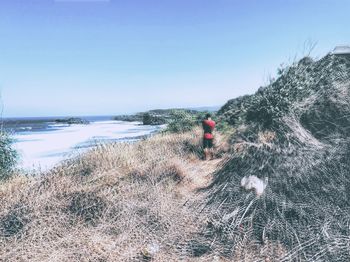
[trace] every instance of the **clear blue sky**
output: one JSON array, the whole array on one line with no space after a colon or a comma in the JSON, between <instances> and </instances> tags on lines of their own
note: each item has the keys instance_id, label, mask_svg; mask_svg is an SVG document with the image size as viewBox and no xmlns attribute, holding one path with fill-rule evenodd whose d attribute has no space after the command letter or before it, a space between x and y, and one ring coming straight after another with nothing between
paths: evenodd
<instances>
[{"instance_id":1,"label":"clear blue sky","mask_svg":"<svg viewBox=\"0 0 350 262\"><path fill-rule=\"evenodd\" d=\"M290 61L295 55L302 56L305 41L318 42L313 54L321 57L337 45L350 43L350 1L344 0L158 0L0 0L0 89L5 116L88 115L128 113L156 108L208 106L224 104L228 99L256 91L264 83L269 73L274 74L280 63Z\"/></svg>"}]
</instances>

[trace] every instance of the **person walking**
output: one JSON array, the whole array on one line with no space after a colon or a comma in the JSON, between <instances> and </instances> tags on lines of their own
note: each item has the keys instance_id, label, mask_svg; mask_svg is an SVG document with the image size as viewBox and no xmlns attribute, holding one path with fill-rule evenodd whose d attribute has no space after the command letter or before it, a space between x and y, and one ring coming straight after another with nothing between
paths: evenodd
<instances>
[{"instance_id":1,"label":"person walking","mask_svg":"<svg viewBox=\"0 0 350 262\"><path fill-rule=\"evenodd\" d=\"M204 120L203 119L202 125L204 133L203 140L204 156L205 160L213 159L214 154L213 153L213 138L214 140L213 132L215 128L216 123L211 118L211 114L209 113L207 113Z\"/></svg>"}]
</instances>

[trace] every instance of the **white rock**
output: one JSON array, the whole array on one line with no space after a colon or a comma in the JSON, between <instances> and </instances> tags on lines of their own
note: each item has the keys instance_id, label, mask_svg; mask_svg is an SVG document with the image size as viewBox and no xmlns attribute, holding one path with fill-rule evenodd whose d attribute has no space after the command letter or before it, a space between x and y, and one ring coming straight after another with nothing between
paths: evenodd
<instances>
[{"instance_id":1,"label":"white rock","mask_svg":"<svg viewBox=\"0 0 350 262\"><path fill-rule=\"evenodd\" d=\"M160 251L160 246L157 242L153 242L149 244L142 250L143 255L148 257L152 257L153 256Z\"/></svg>"},{"instance_id":2,"label":"white rock","mask_svg":"<svg viewBox=\"0 0 350 262\"><path fill-rule=\"evenodd\" d=\"M266 187L268 183L268 179L267 177L263 179L263 180L253 175L251 176L247 176L242 178L241 183L241 187L248 191L253 190L254 190L257 196L259 196L263 194Z\"/></svg>"}]
</instances>

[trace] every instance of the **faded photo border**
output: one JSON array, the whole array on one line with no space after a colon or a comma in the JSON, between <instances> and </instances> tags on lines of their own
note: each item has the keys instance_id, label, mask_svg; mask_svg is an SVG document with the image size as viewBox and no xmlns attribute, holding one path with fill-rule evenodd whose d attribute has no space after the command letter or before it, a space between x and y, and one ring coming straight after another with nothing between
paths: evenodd
<instances>
[{"instance_id":1,"label":"faded photo border","mask_svg":"<svg viewBox=\"0 0 350 262\"><path fill-rule=\"evenodd\" d=\"M109 3L112 1L110 0L52 0L56 3L67 3L71 2L76 3Z\"/></svg>"}]
</instances>

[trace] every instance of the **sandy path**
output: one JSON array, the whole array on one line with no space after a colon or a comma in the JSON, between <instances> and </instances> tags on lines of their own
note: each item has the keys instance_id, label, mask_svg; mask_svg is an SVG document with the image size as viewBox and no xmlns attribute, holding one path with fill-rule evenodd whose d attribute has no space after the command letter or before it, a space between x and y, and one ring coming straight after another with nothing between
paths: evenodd
<instances>
[{"instance_id":1,"label":"sandy path","mask_svg":"<svg viewBox=\"0 0 350 262\"><path fill-rule=\"evenodd\" d=\"M199 160L194 161L186 165L185 173L185 177L183 181L179 184L178 191L181 194L186 197L193 195L198 193L197 190L209 186L212 180L212 176L214 172L219 169L224 160L225 159L215 159L207 161Z\"/></svg>"}]
</instances>

